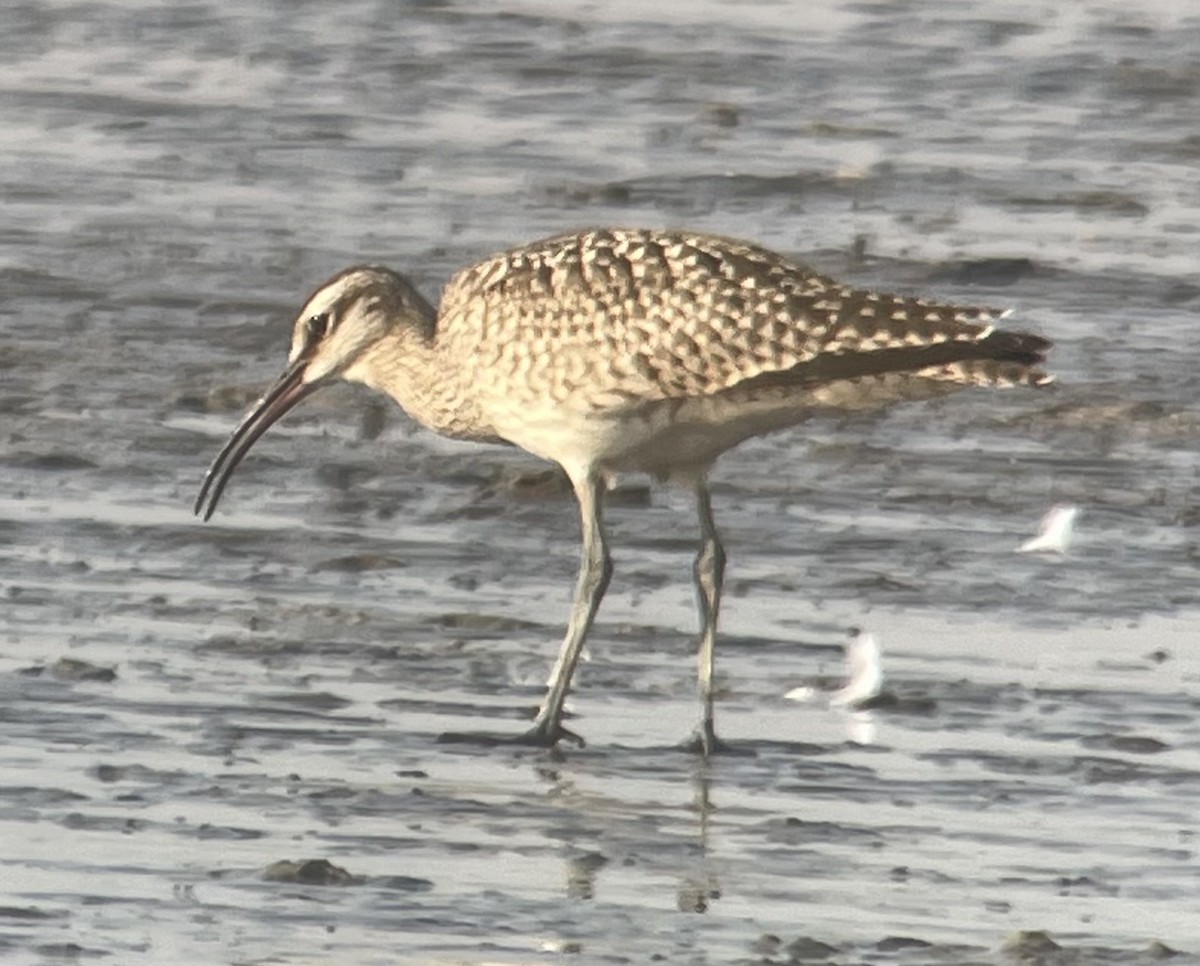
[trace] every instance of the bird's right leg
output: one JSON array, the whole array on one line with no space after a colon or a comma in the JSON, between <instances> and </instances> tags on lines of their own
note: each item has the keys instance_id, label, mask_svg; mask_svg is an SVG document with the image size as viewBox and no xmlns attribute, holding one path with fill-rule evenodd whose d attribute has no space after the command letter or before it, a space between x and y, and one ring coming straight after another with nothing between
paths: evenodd
<instances>
[{"instance_id":1,"label":"bird's right leg","mask_svg":"<svg viewBox=\"0 0 1200 966\"><path fill-rule=\"evenodd\" d=\"M444 733L439 740L445 742L474 742L492 745L517 744L551 747L564 738L583 745L583 739L562 726L565 700L587 636L612 574L612 563L603 529L602 514L602 481L596 473L590 471L573 482L580 509L583 550L571 615L559 655L551 674L546 696L531 729L524 734L513 737L482 733Z\"/></svg>"},{"instance_id":2,"label":"bird's right leg","mask_svg":"<svg viewBox=\"0 0 1200 966\"><path fill-rule=\"evenodd\" d=\"M557 661L551 673L547 694L531 729L516 740L523 743L549 747L564 737L583 745L583 739L562 727L563 710L574 672L595 616L610 580L613 567L603 528L602 513L602 482L597 474L590 472L573 484L580 508L582 537L582 557L569 624Z\"/></svg>"}]
</instances>

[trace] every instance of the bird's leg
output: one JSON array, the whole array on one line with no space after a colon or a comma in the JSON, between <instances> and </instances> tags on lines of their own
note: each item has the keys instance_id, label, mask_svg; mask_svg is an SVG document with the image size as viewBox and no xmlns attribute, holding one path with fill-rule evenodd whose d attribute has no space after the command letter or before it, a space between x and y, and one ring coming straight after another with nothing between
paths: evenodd
<instances>
[{"instance_id":1,"label":"bird's leg","mask_svg":"<svg viewBox=\"0 0 1200 966\"><path fill-rule=\"evenodd\" d=\"M583 746L583 738L562 727L563 709L574 671L584 646L587 635L611 577L612 564L602 524L602 484L599 476L590 472L573 483L580 508L582 527L582 556L571 616L558 658L551 674L547 693L532 728L522 735L509 736L486 733L448 733L440 736L439 741L449 743L474 743L490 745L515 744L551 747L564 738Z\"/></svg>"},{"instance_id":2,"label":"bird's leg","mask_svg":"<svg viewBox=\"0 0 1200 966\"><path fill-rule=\"evenodd\" d=\"M575 481L575 491L580 506L582 537L582 558L569 624L558 658L551 674L548 691L531 730L519 739L522 743L550 746L565 737L583 746L583 739L562 727L563 708L586 637L611 578L612 563L604 533L602 517L602 486L600 478L593 472Z\"/></svg>"},{"instance_id":3,"label":"bird's leg","mask_svg":"<svg viewBox=\"0 0 1200 966\"><path fill-rule=\"evenodd\" d=\"M701 629L698 654L698 673L699 691L702 707L702 717L695 734L688 747L706 756L729 748L715 735L713 700L714 652L726 556L712 513L711 498L706 477L701 474L694 483L701 534L701 544L694 563L694 574L701 619Z\"/></svg>"}]
</instances>

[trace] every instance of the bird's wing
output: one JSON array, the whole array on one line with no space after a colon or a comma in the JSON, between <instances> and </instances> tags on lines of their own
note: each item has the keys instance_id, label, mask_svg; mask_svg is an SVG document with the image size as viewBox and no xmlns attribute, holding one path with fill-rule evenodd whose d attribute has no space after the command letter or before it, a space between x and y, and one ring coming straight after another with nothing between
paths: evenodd
<instances>
[{"instance_id":1,"label":"bird's wing","mask_svg":"<svg viewBox=\"0 0 1200 966\"><path fill-rule=\"evenodd\" d=\"M512 392L543 393L561 403L608 410L667 400L790 388L801 391L837 382L904 372L956 384L1045 381L1037 367L1050 343L1037 336L993 330L1003 312L870 292L845 286L767 249L712 235L657 230L609 229L559 236L501 253L460 272L444 290L439 323L447 340L465 339L499 371L510 371Z\"/></svg>"}]
</instances>

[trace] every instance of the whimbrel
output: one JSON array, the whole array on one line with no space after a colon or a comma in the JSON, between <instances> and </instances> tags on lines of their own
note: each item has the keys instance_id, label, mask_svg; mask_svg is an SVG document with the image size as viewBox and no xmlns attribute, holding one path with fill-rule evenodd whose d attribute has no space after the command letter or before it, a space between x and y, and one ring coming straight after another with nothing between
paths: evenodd
<instances>
[{"instance_id":1,"label":"whimbrel","mask_svg":"<svg viewBox=\"0 0 1200 966\"><path fill-rule=\"evenodd\" d=\"M820 411L872 408L897 401L924 399L967 386L1043 385L1051 380L1039 367L1051 343L1036 335L993 328L1003 312L850 288L763 247L713 235L668 230L606 229L557 236L496 254L460 271L447 283L437 311L404 277L382 266L351 266L320 286L303 305L295 324L288 364L281 377L241 420L204 479L194 510L210 518L235 467L268 428L302 399L336 378L359 382L391 396L419 423L453 438L513 444L563 467L577 495L582 525L582 559L568 626L547 692L531 730L510 740L543 746L578 737L563 727L563 709L575 668L613 570L602 519L602 494L614 473L641 472L691 487L696 499L701 540L693 569L700 615L699 684L702 712L694 746L705 755L721 747L713 725L713 658L726 556L712 514L707 475L717 457L750 437L789 427Z\"/></svg>"}]
</instances>

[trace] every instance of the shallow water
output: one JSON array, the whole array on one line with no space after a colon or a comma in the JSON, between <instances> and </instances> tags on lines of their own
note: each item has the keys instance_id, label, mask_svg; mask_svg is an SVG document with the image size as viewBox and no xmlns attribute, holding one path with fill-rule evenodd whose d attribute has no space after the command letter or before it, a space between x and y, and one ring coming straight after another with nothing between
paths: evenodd
<instances>
[{"instance_id":1,"label":"shallow water","mask_svg":"<svg viewBox=\"0 0 1200 966\"><path fill-rule=\"evenodd\" d=\"M226 963L874 962L1141 962L1156 941L1200 955L1195 804L1200 787L1196 618L1198 378L1194 361L1200 20L1185 3L943 4L935 2L772 4L502 4L95 3L10 3L0 10L0 192L0 596L0 959ZM677 224L757 239L857 283L1014 307L1014 321L1054 338L1056 387L1040 393L972 393L751 442L718 466L713 489L731 560L719 662L722 734L751 755L700 763L674 748L693 721L692 510L682 493L629 488L609 514L618 568L571 705L589 746L552 755L438 744L440 732L480 727L516 731L537 701L565 616L578 551L574 505L551 486L524 485L540 465L517 452L440 441L360 390L326 390L258 444L208 526L189 515L199 478L242 409L280 369L296 304L318 282L347 263L378 259L409 272L430 295L458 265L507 245L583 224ZM836 685L844 630L854 624L877 635L897 705L859 716L781 698L795 684ZM1079 538L1065 559L1011 553L1053 503L1080 505ZM267 881L263 871L283 860L326 860L350 874L342 885ZM1013 934L1040 930L1062 947L1008 946Z\"/></svg>"}]
</instances>

